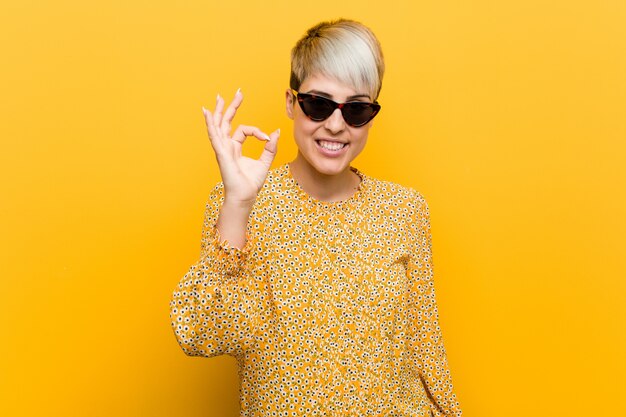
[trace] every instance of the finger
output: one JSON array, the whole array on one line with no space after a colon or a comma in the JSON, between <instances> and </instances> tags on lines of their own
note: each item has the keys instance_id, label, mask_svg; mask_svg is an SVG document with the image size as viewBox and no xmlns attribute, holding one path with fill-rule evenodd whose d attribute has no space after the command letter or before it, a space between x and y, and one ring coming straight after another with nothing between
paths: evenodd
<instances>
[{"instance_id":1,"label":"finger","mask_svg":"<svg viewBox=\"0 0 626 417\"><path fill-rule=\"evenodd\" d=\"M232 121L235 115L237 110L240 106L243 100L243 95L240 89L238 89L232 101L226 110L224 114L221 122L221 126L222 130L226 132L226 135L230 133Z\"/></svg>"},{"instance_id":2,"label":"finger","mask_svg":"<svg viewBox=\"0 0 626 417\"><path fill-rule=\"evenodd\" d=\"M224 106L224 101L222 97L218 94L216 98L216 106L215 110L213 114L213 120L214 126L219 127L221 123L222 119L222 115Z\"/></svg>"},{"instance_id":3,"label":"finger","mask_svg":"<svg viewBox=\"0 0 626 417\"><path fill-rule=\"evenodd\" d=\"M259 162L260 161L269 168L275 157L277 153L278 140L280 136L280 129L276 130L269 135L270 139L265 145L264 150L259 158Z\"/></svg>"},{"instance_id":4,"label":"finger","mask_svg":"<svg viewBox=\"0 0 626 417\"><path fill-rule=\"evenodd\" d=\"M213 124L213 116L210 111L203 107L203 111L204 115L209 138L212 146L216 152L221 150L221 142L220 137Z\"/></svg>"},{"instance_id":5,"label":"finger","mask_svg":"<svg viewBox=\"0 0 626 417\"><path fill-rule=\"evenodd\" d=\"M269 136L263 132L258 128L253 126L239 125L232 136L232 140L243 144L246 139L246 137L253 136L260 140L267 141L272 140Z\"/></svg>"}]
</instances>

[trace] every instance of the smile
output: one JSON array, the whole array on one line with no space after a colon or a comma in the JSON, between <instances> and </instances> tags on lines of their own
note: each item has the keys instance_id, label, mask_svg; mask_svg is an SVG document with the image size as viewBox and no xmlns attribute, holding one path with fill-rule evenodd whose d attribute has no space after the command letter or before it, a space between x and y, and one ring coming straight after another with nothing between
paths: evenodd
<instances>
[{"instance_id":1,"label":"smile","mask_svg":"<svg viewBox=\"0 0 626 417\"><path fill-rule=\"evenodd\" d=\"M330 141L320 140L316 140L317 144L322 148L331 151L337 151L344 148L347 144L348 143L343 143Z\"/></svg>"}]
</instances>

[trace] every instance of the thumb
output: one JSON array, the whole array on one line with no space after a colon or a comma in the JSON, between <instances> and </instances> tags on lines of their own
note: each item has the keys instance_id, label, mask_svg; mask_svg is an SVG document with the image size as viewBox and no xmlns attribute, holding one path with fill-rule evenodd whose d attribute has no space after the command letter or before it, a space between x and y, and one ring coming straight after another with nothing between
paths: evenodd
<instances>
[{"instance_id":1,"label":"thumb","mask_svg":"<svg viewBox=\"0 0 626 417\"><path fill-rule=\"evenodd\" d=\"M273 161L276 155L277 151L278 140L280 136L280 129L275 130L277 131L272 132L269 136L270 139L266 143L263 151L259 159L259 161L263 162L265 165L269 167Z\"/></svg>"}]
</instances>

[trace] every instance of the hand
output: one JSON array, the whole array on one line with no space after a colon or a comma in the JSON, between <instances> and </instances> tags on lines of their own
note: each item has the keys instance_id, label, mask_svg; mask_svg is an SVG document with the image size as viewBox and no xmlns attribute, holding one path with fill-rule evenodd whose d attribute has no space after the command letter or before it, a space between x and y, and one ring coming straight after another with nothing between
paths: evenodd
<instances>
[{"instance_id":1,"label":"hand","mask_svg":"<svg viewBox=\"0 0 626 417\"><path fill-rule=\"evenodd\" d=\"M203 108L204 115L211 144L215 153L224 186L225 199L231 204L252 206L265 181L272 162L277 152L277 144L280 133L279 128L268 136L257 127L240 125L230 137L231 123L243 99L242 93L238 89L233 100L222 115L225 103L223 98L218 95L215 109L213 113ZM258 160L242 156L242 146L249 135L266 142L264 149Z\"/></svg>"}]
</instances>

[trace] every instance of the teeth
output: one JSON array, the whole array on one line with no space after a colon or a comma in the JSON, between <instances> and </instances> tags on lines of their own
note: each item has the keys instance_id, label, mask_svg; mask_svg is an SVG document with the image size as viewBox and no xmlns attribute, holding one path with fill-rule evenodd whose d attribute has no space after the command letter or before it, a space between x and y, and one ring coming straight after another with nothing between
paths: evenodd
<instances>
[{"instance_id":1,"label":"teeth","mask_svg":"<svg viewBox=\"0 0 626 417\"><path fill-rule=\"evenodd\" d=\"M322 148L333 151L336 151L343 148L346 144L336 142L324 141L318 141L318 142Z\"/></svg>"}]
</instances>

